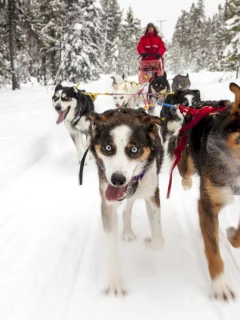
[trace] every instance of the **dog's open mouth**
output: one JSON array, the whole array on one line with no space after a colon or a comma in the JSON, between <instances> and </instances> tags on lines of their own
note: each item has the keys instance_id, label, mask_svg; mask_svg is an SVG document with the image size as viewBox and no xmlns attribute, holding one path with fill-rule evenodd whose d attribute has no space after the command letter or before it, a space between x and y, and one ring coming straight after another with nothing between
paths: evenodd
<instances>
[{"instance_id":1,"label":"dog's open mouth","mask_svg":"<svg viewBox=\"0 0 240 320\"><path fill-rule=\"evenodd\" d=\"M119 108L123 108L128 105L126 104L128 103L123 102L120 106L120 104L116 104L116 107Z\"/></svg>"},{"instance_id":2,"label":"dog's open mouth","mask_svg":"<svg viewBox=\"0 0 240 320\"><path fill-rule=\"evenodd\" d=\"M56 123L59 124L64 121L70 109L70 108L69 106L66 110L62 111L59 112L59 115L57 120Z\"/></svg>"},{"instance_id":3,"label":"dog's open mouth","mask_svg":"<svg viewBox=\"0 0 240 320\"><path fill-rule=\"evenodd\" d=\"M120 201L124 200L126 196L126 192L128 185L121 187L115 187L110 184L108 184L105 194L106 199L109 201Z\"/></svg>"}]
</instances>

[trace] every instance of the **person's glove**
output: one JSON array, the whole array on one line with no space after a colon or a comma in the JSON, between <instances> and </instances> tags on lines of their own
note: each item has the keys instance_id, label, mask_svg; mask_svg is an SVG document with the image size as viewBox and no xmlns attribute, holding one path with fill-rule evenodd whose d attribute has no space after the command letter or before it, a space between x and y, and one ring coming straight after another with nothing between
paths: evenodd
<instances>
[{"instance_id":1,"label":"person's glove","mask_svg":"<svg viewBox=\"0 0 240 320\"><path fill-rule=\"evenodd\" d=\"M158 53L154 56L158 59L162 58L160 57L162 56Z\"/></svg>"},{"instance_id":2,"label":"person's glove","mask_svg":"<svg viewBox=\"0 0 240 320\"><path fill-rule=\"evenodd\" d=\"M147 53L143 52L141 55L142 58L146 58L147 57Z\"/></svg>"}]
</instances>

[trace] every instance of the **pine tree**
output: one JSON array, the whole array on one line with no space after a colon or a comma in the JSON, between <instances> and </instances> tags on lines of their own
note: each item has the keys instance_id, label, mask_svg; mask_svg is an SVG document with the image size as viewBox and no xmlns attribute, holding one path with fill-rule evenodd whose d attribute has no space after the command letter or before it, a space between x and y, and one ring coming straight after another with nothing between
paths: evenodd
<instances>
[{"instance_id":1,"label":"pine tree","mask_svg":"<svg viewBox=\"0 0 240 320\"><path fill-rule=\"evenodd\" d=\"M136 48L138 42L141 35L141 31L140 20L134 17L132 8L130 6L122 25L119 38L119 48L118 65L117 67L118 73L136 74L137 70L137 60L138 56Z\"/></svg>"},{"instance_id":2,"label":"pine tree","mask_svg":"<svg viewBox=\"0 0 240 320\"><path fill-rule=\"evenodd\" d=\"M83 0L81 1L77 0L79 5L76 8L74 20L75 22L73 29L69 30L67 35L65 35L65 53L67 57L63 62L63 77L73 82L95 80L98 79L101 68L101 53L103 37L101 30L101 6L97 0Z\"/></svg>"},{"instance_id":3,"label":"pine tree","mask_svg":"<svg viewBox=\"0 0 240 320\"><path fill-rule=\"evenodd\" d=\"M226 19L225 24L225 28L227 31L228 36L226 49L223 54L223 61L227 70L235 70L236 68L237 63L239 63L240 59L240 0L229 0L226 4L225 9Z\"/></svg>"},{"instance_id":4,"label":"pine tree","mask_svg":"<svg viewBox=\"0 0 240 320\"><path fill-rule=\"evenodd\" d=\"M39 36L40 36L42 63L42 69L43 77L48 79L54 79L57 73L59 66L61 62L61 42L63 31L63 27L66 22L64 18L66 15L66 7L64 3L58 0L42 0L40 6L40 10L42 17L43 23L39 24L40 29L38 32L40 31ZM44 74L46 70L47 74ZM48 65L48 68L45 66Z\"/></svg>"},{"instance_id":5,"label":"pine tree","mask_svg":"<svg viewBox=\"0 0 240 320\"><path fill-rule=\"evenodd\" d=\"M19 14L18 10L18 6L19 4L17 0L8 0L8 19L9 25L8 23L9 29L9 42L10 62L11 66L12 82L12 88L13 90L18 89L20 89L20 86L17 59L17 28L18 14Z\"/></svg>"},{"instance_id":6,"label":"pine tree","mask_svg":"<svg viewBox=\"0 0 240 320\"><path fill-rule=\"evenodd\" d=\"M190 63L191 49L191 45L192 43L186 35L190 33L191 27L189 24L189 13L183 10L180 17L179 17L175 26L175 29L171 43L168 46L167 58L168 64L171 70L175 73L177 73L183 70L187 70L191 67Z\"/></svg>"},{"instance_id":7,"label":"pine tree","mask_svg":"<svg viewBox=\"0 0 240 320\"><path fill-rule=\"evenodd\" d=\"M118 54L119 34L121 25L122 17L122 12L117 1L118 0L102 0L101 2L103 10L102 21L104 38L103 41L103 55L104 71L107 73L112 73L116 71L116 67Z\"/></svg>"},{"instance_id":8,"label":"pine tree","mask_svg":"<svg viewBox=\"0 0 240 320\"><path fill-rule=\"evenodd\" d=\"M226 31L224 27L224 11L223 6L219 5L217 13L212 16L214 17L210 20L210 24L206 27L205 33L205 37L209 39L208 48L207 61L207 67L209 71L222 71L221 59L222 59L223 52L226 47L226 35L227 37Z\"/></svg>"},{"instance_id":9,"label":"pine tree","mask_svg":"<svg viewBox=\"0 0 240 320\"><path fill-rule=\"evenodd\" d=\"M198 0L197 5L198 6L192 6L192 12L190 12L191 18L191 27L192 25L190 39L192 35L192 39L191 48L192 55L192 59L193 67L194 71L199 71L203 69L204 67L204 61L206 54L206 50L204 40L204 26L205 20L204 7L203 0Z\"/></svg>"},{"instance_id":10,"label":"pine tree","mask_svg":"<svg viewBox=\"0 0 240 320\"><path fill-rule=\"evenodd\" d=\"M0 2L0 86L1 88L1 84L5 84L10 82L11 78L10 79L11 74L9 58L9 46L8 48L9 35L7 25L7 18L8 20L7 11L7 7L5 2Z\"/></svg>"}]
</instances>

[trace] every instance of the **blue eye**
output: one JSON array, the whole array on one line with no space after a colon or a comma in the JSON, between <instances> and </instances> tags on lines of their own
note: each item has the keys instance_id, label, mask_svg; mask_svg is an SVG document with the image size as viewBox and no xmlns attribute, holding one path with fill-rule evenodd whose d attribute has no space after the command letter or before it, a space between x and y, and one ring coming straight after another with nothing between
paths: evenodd
<instances>
[{"instance_id":1,"label":"blue eye","mask_svg":"<svg viewBox=\"0 0 240 320\"><path fill-rule=\"evenodd\" d=\"M111 151L112 149L110 145L108 145L105 147L106 151Z\"/></svg>"},{"instance_id":2,"label":"blue eye","mask_svg":"<svg viewBox=\"0 0 240 320\"><path fill-rule=\"evenodd\" d=\"M133 146L131 149L132 154L133 153L137 153L138 149L136 146Z\"/></svg>"}]
</instances>

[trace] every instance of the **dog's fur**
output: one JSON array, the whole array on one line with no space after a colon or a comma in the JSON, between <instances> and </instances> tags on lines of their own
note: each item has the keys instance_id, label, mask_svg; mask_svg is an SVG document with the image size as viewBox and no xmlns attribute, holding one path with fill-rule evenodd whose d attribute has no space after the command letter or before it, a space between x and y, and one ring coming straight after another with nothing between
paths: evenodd
<instances>
[{"instance_id":1,"label":"dog's fur","mask_svg":"<svg viewBox=\"0 0 240 320\"><path fill-rule=\"evenodd\" d=\"M176 132L178 132L182 125L183 121L183 116L178 109L174 110L167 106L163 106L160 113L160 116L163 122L163 126L161 127L161 131L164 143L170 138L170 136ZM195 108L199 105L200 101L200 90L177 90L176 92L167 96L164 102L172 105L179 104L186 106Z\"/></svg>"},{"instance_id":2,"label":"dog's fur","mask_svg":"<svg viewBox=\"0 0 240 320\"><path fill-rule=\"evenodd\" d=\"M89 131L90 121L86 117L88 113L94 111L94 104L92 99L89 95L84 94L85 90L79 90L74 87L65 87L61 85L57 85L52 99L54 109L56 110L59 116L57 123L58 124L64 121L67 129L75 145L77 150L77 154L79 162L81 161L84 152L86 149L88 143L89 145ZM73 126L71 123L73 120ZM87 164L87 158L86 161Z\"/></svg>"},{"instance_id":3,"label":"dog's fur","mask_svg":"<svg viewBox=\"0 0 240 320\"><path fill-rule=\"evenodd\" d=\"M228 285L225 279L223 262L220 254L218 230L218 212L233 200L233 195L240 195L240 87L232 82L229 89L235 94L235 102L225 110L219 113L214 113L207 116L198 123L189 133L187 143L184 150L181 155L181 159L178 165L179 172L182 177L182 184L185 189L191 188L192 182L191 176L196 170L200 177L200 198L198 205L200 224L204 242L209 271L212 281L212 293L215 298L222 300L229 300L234 298L234 293ZM235 247L240 247L240 225L238 229L230 228L227 233L230 243ZM177 141L181 138L179 134ZM190 117L187 122L191 121Z\"/></svg>"},{"instance_id":4,"label":"dog's fur","mask_svg":"<svg viewBox=\"0 0 240 320\"><path fill-rule=\"evenodd\" d=\"M164 98L166 93L170 92L170 86L168 81L166 71L162 76L158 76L157 71L154 75L153 79L150 82L148 88L148 98L150 107L148 109L149 114L153 114L154 109L155 105L155 101L156 101L159 99L163 102L165 98ZM151 96L151 94L156 95L155 97Z\"/></svg>"},{"instance_id":5,"label":"dog's fur","mask_svg":"<svg viewBox=\"0 0 240 320\"><path fill-rule=\"evenodd\" d=\"M187 75L182 75L180 74L176 75L173 79L172 86L172 91L175 92L178 90L180 90L189 89L191 85L190 78L189 80L189 75L187 72Z\"/></svg>"},{"instance_id":6,"label":"dog's fur","mask_svg":"<svg viewBox=\"0 0 240 320\"><path fill-rule=\"evenodd\" d=\"M152 117L141 111L127 108L125 109L119 109L109 110L101 114L93 113L89 115L92 123L91 138L91 143L90 147L96 161L98 169L100 193L102 204L101 206L103 226L108 236L109 250L109 286L106 292L122 295L124 292L121 282L116 244L117 242L117 223L116 210L122 199L127 198L126 206L123 216L123 222L124 226L123 235L123 240L133 240L135 236L132 231L131 222L132 207L135 200L141 198L145 199L146 207L148 214L152 238L147 240L148 245L154 249L161 249L163 242L160 225L160 203L158 183L158 177L163 159L163 149L158 132L157 125L161 125L161 121L159 117Z\"/></svg>"},{"instance_id":7,"label":"dog's fur","mask_svg":"<svg viewBox=\"0 0 240 320\"><path fill-rule=\"evenodd\" d=\"M113 100L116 108L123 108L125 107L134 109L140 105L140 99L138 95L136 94L140 91L140 86L136 83L135 82L125 81L124 76L117 75L111 77L113 81L112 87L113 87L112 93L117 95L113 95Z\"/></svg>"}]
</instances>

